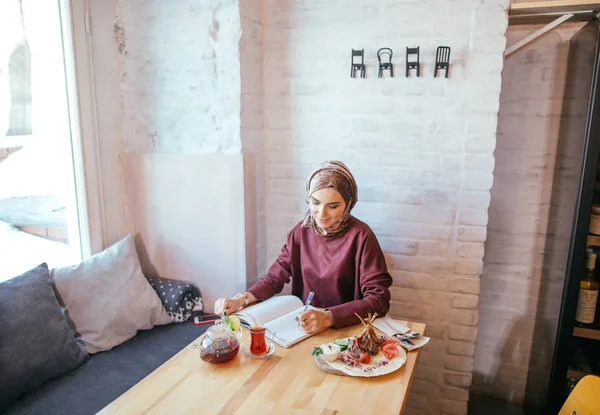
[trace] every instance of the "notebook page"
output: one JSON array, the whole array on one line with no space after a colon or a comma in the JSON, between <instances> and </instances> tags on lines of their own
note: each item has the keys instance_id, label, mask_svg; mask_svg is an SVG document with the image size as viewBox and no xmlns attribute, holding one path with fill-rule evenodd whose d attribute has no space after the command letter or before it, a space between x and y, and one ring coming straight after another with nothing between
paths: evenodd
<instances>
[{"instance_id":1,"label":"notebook page","mask_svg":"<svg viewBox=\"0 0 600 415\"><path fill-rule=\"evenodd\" d=\"M283 347L286 348L314 334L306 334L298 325L298 323L295 318L304 311L304 306L302 306L265 324L267 331L267 336ZM309 305L308 309L316 309ZM274 332L275 334L274 338L272 337Z\"/></svg>"},{"instance_id":2,"label":"notebook page","mask_svg":"<svg viewBox=\"0 0 600 415\"><path fill-rule=\"evenodd\" d=\"M252 305L235 313L240 319L245 326L265 325L265 323L302 306L302 302L298 297L291 295L283 295L281 296L276 296L261 302Z\"/></svg>"}]
</instances>

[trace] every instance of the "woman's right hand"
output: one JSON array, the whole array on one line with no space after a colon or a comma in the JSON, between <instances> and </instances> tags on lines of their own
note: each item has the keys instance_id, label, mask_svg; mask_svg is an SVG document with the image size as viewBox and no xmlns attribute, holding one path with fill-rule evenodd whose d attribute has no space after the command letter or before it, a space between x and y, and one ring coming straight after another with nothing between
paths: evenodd
<instances>
[{"instance_id":1,"label":"woman's right hand","mask_svg":"<svg viewBox=\"0 0 600 415\"><path fill-rule=\"evenodd\" d=\"M220 298L215 302L214 309L214 313L220 315L230 315L242 308L245 303L245 299L243 297L239 298Z\"/></svg>"}]
</instances>

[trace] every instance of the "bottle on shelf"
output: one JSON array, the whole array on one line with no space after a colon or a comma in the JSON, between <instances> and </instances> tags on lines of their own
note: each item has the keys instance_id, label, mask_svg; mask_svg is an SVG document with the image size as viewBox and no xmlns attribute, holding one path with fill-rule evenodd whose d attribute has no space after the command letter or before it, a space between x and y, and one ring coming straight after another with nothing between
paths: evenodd
<instances>
[{"instance_id":1,"label":"bottle on shelf","mask_svg":"<svg viewBox=\"0 0 600 415\"><path fill-rule=\"evenodd\" d=\"M597 302L600 285L595 276L595 268L596 256L597 255L588 250L587 261L587 275L581 280L576 313L576 325L589 328L594 326Z\"/></svg>"},{"instance_id":2,"label":"bottle on shelf","mask_svg":"<svg viewBox=\"0 0 600 415\"><path fill-rule=\"evenodd\" d=\"M590 218L589 230L589 234L596 235L600 235L600 204L596 203L595 202L592 206L592 212Z\"/></svg>"}]
</instances>

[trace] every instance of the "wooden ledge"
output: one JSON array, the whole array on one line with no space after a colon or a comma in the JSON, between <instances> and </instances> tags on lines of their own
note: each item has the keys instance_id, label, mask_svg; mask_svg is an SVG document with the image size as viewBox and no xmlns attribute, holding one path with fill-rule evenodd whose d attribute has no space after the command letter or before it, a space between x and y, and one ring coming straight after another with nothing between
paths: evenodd
<instances>
[{"instance_id":1,"label":"wooden ledge","mask_svg":"<svg viewBox=\"0 0 600 415\"><path fill-rule=\"evenodd\" d=\"M600 1L582 0L575 1L569 0L553 0L555 1L532 2L516 3L512 4L509 11L510 23L512 24L541 23L550 21L566 14L574 14L570 21L590 21L600 10Z\"/></svg>"},{"instance_id":2,"label":"wooden ledge","mask_svg":"<svg viewBox=\"0 0 600 415\"><path fill-rule=\"evenodd\" d=\"M568 0L553 0L555 1L533 2L515 3L511 5L509 14L511 16L515 16L527 14L533 14L552 13L556 14L589 11L600 11L600 2L596 0L580 0L576 1Z\"/></svg>"}]
</instances>

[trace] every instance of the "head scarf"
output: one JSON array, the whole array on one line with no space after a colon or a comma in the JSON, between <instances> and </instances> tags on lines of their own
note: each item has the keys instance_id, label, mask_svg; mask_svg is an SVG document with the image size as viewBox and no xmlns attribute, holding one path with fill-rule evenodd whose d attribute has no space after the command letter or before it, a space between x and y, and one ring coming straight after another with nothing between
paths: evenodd
<instances>
[{"instance_id":1,"label":"head scarf","mask_svg":"<svg viewBox=\"0 0 600 415\"><path fill-rule=\"evenodd\" d=\"M306 214L302 226L304 228L309 228L319 235L330 237L336 236L341 233L347 228L351 210L355 205L357 201L357 186L354 177L346 165L339 161L325 161L309 176L306 186L306 198L307 204L313 193L324 188L332 187L340 193L346 204L342 217L337 222L327 229L321 229L315 222L309 209Z\"/></svg>"}]
</instances>

